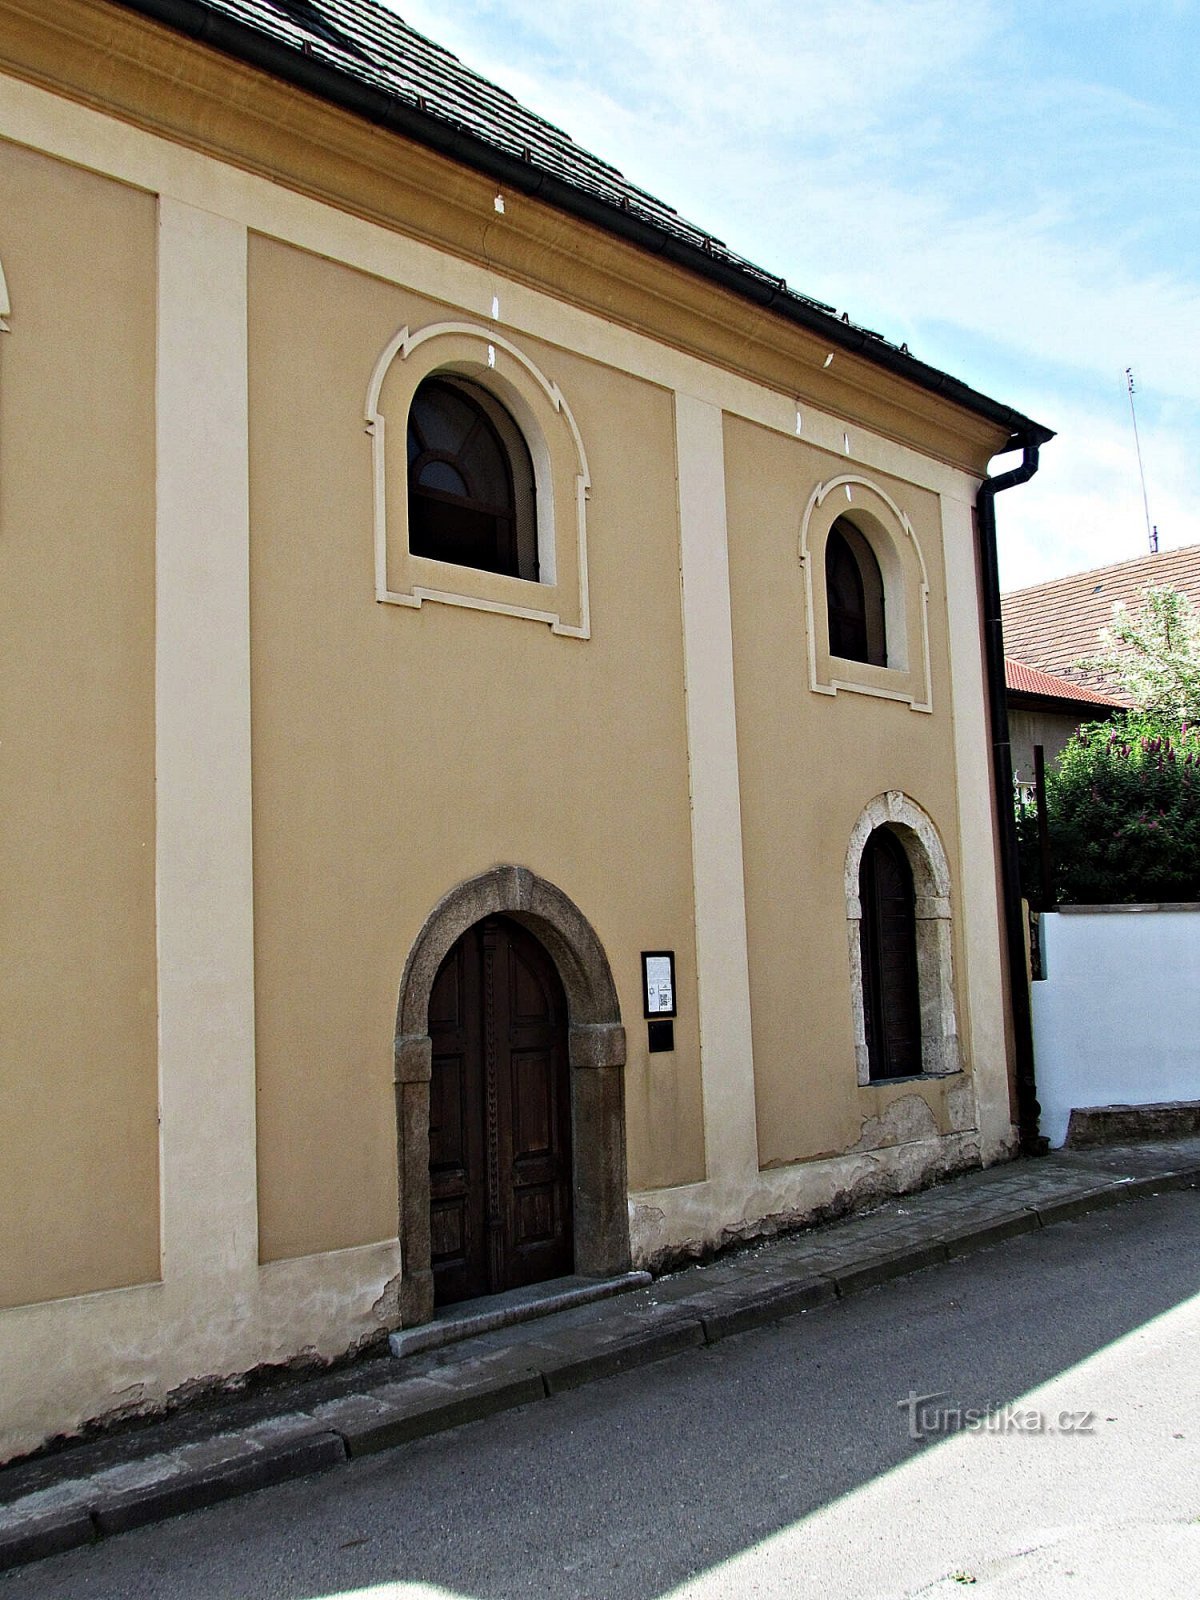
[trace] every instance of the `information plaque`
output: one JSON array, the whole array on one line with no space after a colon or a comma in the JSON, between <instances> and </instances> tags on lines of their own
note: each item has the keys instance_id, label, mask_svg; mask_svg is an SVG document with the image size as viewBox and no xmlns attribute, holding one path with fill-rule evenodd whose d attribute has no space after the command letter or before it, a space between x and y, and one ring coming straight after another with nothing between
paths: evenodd
<instances>
[{"instance_id":1,"label":"information plaque","mask_svg":"<svg viewBox=\"0 0 1200 1600\"><path fill-rule=\"evenodd\" d=\"M642 962L644 1013L645 1018L664 1017L675 1017L676 1012L674 952L670 951L642 952Z\"/></svg>"}]
</instances>

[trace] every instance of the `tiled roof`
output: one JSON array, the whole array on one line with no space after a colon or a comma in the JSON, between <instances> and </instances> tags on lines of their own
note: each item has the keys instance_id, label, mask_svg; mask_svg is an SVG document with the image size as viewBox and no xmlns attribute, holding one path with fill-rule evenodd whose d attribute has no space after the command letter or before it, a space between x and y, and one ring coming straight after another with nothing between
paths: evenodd
<instances>
[{"instance_id":1,"label":"tiled roof","mask_svg":"<svg viewBox=\"0 0 1200 1600\"><path fill-rule=\"evenodd\" d=\"M1119 601L1135 611L1146 587L1170 587L1184 592L1200 609L1200 545L1192 545L1094 569L1002 595L1002 623L1006 656L1072 682L1104 692L1113 690L1098 673L1083 673L1073 665L1078 659L1098 653L1100 629L1111 622L1114 604Z\"/></svg>"},{"instance_id":2,"label":"tiled roof","mask_svg":"<svg viewBox=\"0 0 1200 1600\"><path fill-rule=\"evenodd\" d=\"M1005 659L1006 688L1011 692L1101 706L1116 707L1126 703L1116 698L1014 660Z\"/></svg>"},{"instance_id":3,"label":"tiled roof","mask_svg":"<svg viewBox=\"0 0 1200 1600\"><path fill-rule=\"evenodd\" d=\"M674 209L628 181L618 169L581 148L565 132L525 108L506 91L464 66L450 51L422 36L378 0L115 0L119 4L241 58L483 171L503 165L510 183L715 279L726 287L822 334L833 346L851 350L966 409L1009 429L1013 441L1052 438L1052 431L912 356L908 349L852 322L849 315L790 289L784 281L728 249L724 242L681 217Z\"/></svg>"},{"instance_id":4,"label":"tiled roof","mask_svg":"<svg viewBox=\"0 0 1200 1600\"><path fill-rule=\"evenodd\" d=\"M374 0L203 0L203 8L244 24L309 57L325 61L347 75L399 97L433 117L456 126L533 165L560 176L625 211L639 214L659 227L708 249L725 248L722 242L682 219L673 209L628 182L616 168L579 147L566 133L522 106L511 94L464 66L453 53L415 31L393 11Z\"/></svg>"}]
</instances>

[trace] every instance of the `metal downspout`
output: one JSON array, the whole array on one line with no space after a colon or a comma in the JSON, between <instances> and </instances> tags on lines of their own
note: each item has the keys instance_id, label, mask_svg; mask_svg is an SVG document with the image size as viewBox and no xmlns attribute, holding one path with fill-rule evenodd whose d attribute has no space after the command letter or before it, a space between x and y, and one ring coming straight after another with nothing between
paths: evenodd
<instances>
[{"instance_id":1,"label":"metal downspout","mask_svg":"<svg viewBox=\"0 0 1200 1600\"><path fill-rule=\"evenodd\" d=\"M1010 1001L1014 1039L1019 1147L1023 1155L1044 1154L1048 1143L1040 1134L1029 988L1026 978L1026 958L1007 704L994 501L997 494L1030 480L1039 468L1039 440L1028 437L1019 440L1024 452L1021 466L982 481L976 500L989 716L992 739L994 795L1000 854L1001 881L1009 975Z\"/></svg>"}]
</instances>

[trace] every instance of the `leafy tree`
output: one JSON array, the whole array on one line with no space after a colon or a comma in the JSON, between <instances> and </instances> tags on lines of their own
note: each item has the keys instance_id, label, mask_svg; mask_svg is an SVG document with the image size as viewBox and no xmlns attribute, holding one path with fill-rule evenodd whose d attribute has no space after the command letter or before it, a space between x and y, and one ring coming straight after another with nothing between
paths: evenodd
<instances>
[{"instance_id":1,"label":"leafy tree","mask_svg":"<svg viewBox=\"0 0 1200 1600\"><path fill-rule=\"evenodd\" d=\"M1141 608L1135 617L1120 602L1114 609L1112 625L1100 631L1101 652L1077 663L1080 668L1097 672L1126 693L1138 710L1170 719L1200 722L1200 620L1188 596L1170 587L1149 587L1143 592Z\"/></svg>"},{"instance_id":2,"label":"leafy tree","mask_svg":"<svg viewBox=\"0 0 1200 1600\"><path fill-rule=\"evenodd\" d=\"M1059 902L1089 904L1200 900L1200 618L1186 595L1167 587L1149 587L1135 616L1118 604L1109 627L1100 631L1100 652L1076 665L1098 673L1132 700L1133 708L1112 721L1082 726L1046 773L1046 798L1054 897ZM1041 885L1036 808L1029 800L1017 800L1023 883L1035 898Z\"/></svg>"}]
</instances>

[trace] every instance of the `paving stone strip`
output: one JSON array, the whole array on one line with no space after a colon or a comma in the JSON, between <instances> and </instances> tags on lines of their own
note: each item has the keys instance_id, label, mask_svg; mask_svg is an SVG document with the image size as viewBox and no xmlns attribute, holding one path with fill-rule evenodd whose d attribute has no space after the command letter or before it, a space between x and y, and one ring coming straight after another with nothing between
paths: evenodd
<instances>
[{"instance_id":1,"label":"paving stone strip","mask_svg":"<svg viewBox=\"0 0 1200 1600\"><path fill-rule=\"evenodd\" d=\"M1158 1143L1067 1151L970 1174L839 1222L763 1242L704 1266L686 1268L632 1292L398 1360L375 1360L190 1415L186 1413L0 1469L0 1571L132 1528L324 1469L792 1316L1020 1234L1166 1189L1200 1186L1200 1137Z\"/></svg>"}]
</instances>

